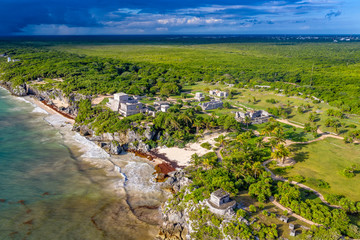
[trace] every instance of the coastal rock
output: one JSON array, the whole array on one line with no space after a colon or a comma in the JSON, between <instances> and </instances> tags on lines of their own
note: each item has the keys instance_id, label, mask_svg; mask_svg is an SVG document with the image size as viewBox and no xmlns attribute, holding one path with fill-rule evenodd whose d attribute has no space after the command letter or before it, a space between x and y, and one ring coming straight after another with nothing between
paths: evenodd
<instances>
[{"instance_id":1,"label":"coastal rock","mask_svg":"<svg viewBox=\"0 0 360 240\"><path fill-rule=\"evenodd\" d=\"M168 177L165 183L171 185L173 185L176 180L174 177Z\"/></svg>"},{"instance_id":2,"label":"coastal rock","mask_svg":"<svg viewBox=\"0 0 360 240\"><path fill-rule=\"evenodd\" d=\"M173 188L173 189L175 192L179 192L181 190L180 183L178 183L174 185Z\"/></svg>"},{"instance_id":3,"label":"coastal rock","mask_svg":"<svg viewBox=\"0 0 360 240\"><path fill-rule=\"evenodd\" d=\"M169 211L168 216L168 222L173 223L183 223L184 221L182 213L178 211Z\"/></svg>"},{"instance_id":4,"label":"coastal rock","mask_svg":"<svg viewBox=\"0 0 360 240\"><path fill-rule=\"evenodd\" d=\"M183 235L184 230L182 226L179 224L167 224L161 228L158 235L155 239L160 240L164 239L169 240L183 240L186 238L183 238L184 234ZM185 235L186 237L186 234Z\"/></svg>"},{"instance_id":5,"label":"coastal rock","mask_svg":"<svg viewBox=\"0 0 360 240\"><path fill-rule=\"evenodd\" d=\"M156 134L155 130L154 132L150 126L147 126L144 133L144 138L145 136L148 140L152 140L155 136Z\"/></svg>"},{"instance_id":6,"label":"coastal rock","mask_svg":"<svg viewBox=\"0 0 360 240\"><path fill-rule=\"evenodd\" d=\"M118 155L122 153L123 149L118 142L114 141L112 141L110 145L110 154Z\"/></svg>"},{"instance_id":7,"label":"coastal rock","mask_svg":"<svg viewBox=\"0 0 360 240\"><path fill-rule=\"evenodd\" d=\"M150 146L147 144L143 142L139 142L139 144L137 148L137 150L144 152L146 152L150 151Z\"/></svg>"},{"instance_id":8,"label":"coastal rock","mask_svg":"<svg viewBox=\"0 0 360 240\"><path fill-rule=\"evenodd\" d=\"M13 88L12 93L17 96L26 96L27 94L26 85L18 85L20 86L15 86L17 87Z\"/></svg>"},{"instance_id":9,"label":"coastal rock","mask_svg":"<svg viewBox=\"0 0 360 240\"><path fill-rule=\"evenodd\" d=\"M89 136L93 135L93 131L87 126L85 125L83 125L79 127L79 131L81 135L85 136Z\"/></svg>"}]
</instances>

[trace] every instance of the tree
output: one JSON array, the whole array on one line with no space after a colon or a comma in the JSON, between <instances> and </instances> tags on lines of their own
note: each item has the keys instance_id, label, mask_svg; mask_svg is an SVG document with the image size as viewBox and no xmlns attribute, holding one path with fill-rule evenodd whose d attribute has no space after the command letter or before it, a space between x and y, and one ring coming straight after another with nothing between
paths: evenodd
<instances>
[{"instance_id":1,"label":"tree","mask_svg":"<svg viewBox=\"0 0 360 240\"><path fill-rule=\"evenodd\" d=\"M310 122L315 122L316 118L317 118L316 114L312 113L311 112L308 118Z\"/></svg>"},{"instance_id":2,"label":"tree","mask_svg":"<svg viewBox=\"0 0 360 240\"><path fill-rule=\"evenodd\" d=\"M261 149L262 148L264 147L264 142L262 137L258 137L257 139L256 137L255 144L256 142L256 147Z\"/></svg>"},{"instance_id":3,"label":"tree","mask_svg":"<svg viewBox=\"0 0 360 240\"><path fill-rule=\"evenodd\" d=\"M274 137L271 137L275 139L277 144L284 143L285 143L285 135L283 131L282 127L276 127L272 132L272 136Z\"/></svg>"},{"instance_id":4,"label":"tree","mask_svg":"<svg viewBox=\"0 0 360 240\"><path fill-rule=\"evenodd\" d=\"M280 144L276 146L275 151L271 153L272 158L276 159L277 160L281 160L281 164L284 164L286 158L290 156L290 151L284 144Z\"/></svg>"},{"instance_id":5,"label":"tree","mask_svg":"<svg viewBox=\"0 0 360 240\"><path fill-rule=\"evenodd\" d=\"M213 158L206 158L202 160L202 164L205 168L206 169L210 169L216 166L217 165L217 161Z\"/></svg>"},{"instance_id":6,"label":"tree","mask_svg":"<svg viewBox=\"0 0 360 240\"><path fill-rule=\"evenodd\" d=\"M196 133L198 133L200 128L204 125L203 124L202 120L201 120L197 118L196 118L194 122L193 123L193 127L196 127Z\"/></svg>"},{"instance_id":7,"label":"tree","mask_svg":"<svg viewBox=\"0 0 360 240\"><path fill-rule=\"evenodd\" d=\"M184 113L182 113L178 116L178 120L180 120L186 124L187 125L192 124L192 118L188 115Z\"/></svg>"},{"instance_id":8,"label":"tree","mask_svg":"<svg viewBox=\"0 0 360 240\"><path fill-rule=\"evenodd\" d=\"M251 124L251 118L249 116L245 116L244 121L245 124L248 129L248 125Z\"/></svg>"},{"instance_id":9,"label":"tree","mask_svg":"<svg viewBox=\"0 0 360 240\"><path fill-rule=\"evenodd\" d=\"M220 135L216 140L220 145L220 147L223 147L225 145L226 141L226 137L224 135Z\"/></svg>"}]
</instances>

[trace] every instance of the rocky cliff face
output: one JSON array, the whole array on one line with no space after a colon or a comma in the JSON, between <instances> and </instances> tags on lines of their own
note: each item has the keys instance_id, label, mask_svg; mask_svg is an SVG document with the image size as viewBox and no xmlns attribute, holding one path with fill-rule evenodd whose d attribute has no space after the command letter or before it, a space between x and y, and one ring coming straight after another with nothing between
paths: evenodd
<instances>
[{"instance_id":1,"label":"rocky cliff face","mask_svg":"<svg viewBox=\"0 0 360 240\"><path fill-rule=\"evenodd\" d=\"M124 151L129 150L134 150L143 152L147 152L150 150L150 146L143 141L147 140L151 140L155 138L156 132L149 127L146 128L141 135L133 130L129 130L124 133L106 133L99 135L95 135L94 131L88 126L76 126L73 130L78 132L90 140L95 142L111 154L116 155L120 154ZM28 84L25 84L13 87L11 83L1 81L0 84L9 90L13 95L20 96L32 95L41 101L46 101L47 105L52 105L62 112L74 116L76 116L78 112L78 101L91 98L91 96L86 96L76 93L71 93L68 97L60 89L42 90Z\"/></svg>"},{"instance_id":2,"label":"rocky cliff face","mask_svg":"<svg viewBox=\"0 0 360 240\"><path fill-rule=\"evenodd\" d=\"M96 142L100 146L111 154L120 154L124 151L130 150L134 150L146 153L150 150L150 146L144 142L147 140L152 140L156 136L156 132L150 126L146 127L144 133L138 133L130 129L123 133L105 133L100 135L96 135L90 127L86 125L80 126L74 126L73 130L78 132L90 140Z\"/></svg>"},{"instance_id":3,"label":"rocky cliff face","mask_svg":"<svg viewBox=\"0 0 360 240\"><path fill-rule=\"evenodd\" d=\"M159 233L155 240L171 239L176 240L182 240L189 239L189 228L188 224L189 220L188 217L187 210L177 210L169 207L169 201L162 206L162 213L163 223L160 227ZM168 189L173 192L177 192L181 190L190 184L191 180L185 176L185 171L181 170L169 173L169 177L163 184L162 182L162 187Z\"/></svg>"},{"instance_id":4,"label":"rocky cliff face","mask_svg":"<svg viewBox=\"0 0 360 240\"><path fill-rule=\"evenodd\" d=\"M44 90L40 90L37 88L33 86L26 84L22 87L25 88L27 94L35 96L38 100L42 101L46 101L48 104L56 106L59 110L65 113L76 116L78 112L78 104L77 106L78 101L85 99L91 99L91 96L86 96L81 94L75 93L71 93L71 94L67 96L62 92L63 91L58 89Z\"/></svg>"},{"instance_id":5,"label":"rocky cliff face","mask_svg":"<svg viewBox=\"0 0 360 240\"><path fill-rule=\"evenodd\" d=\"M46 101L48 105L53 105L63 112L72 115L76 116L78 111L77 102L82 99L91 98L90 96L86 96L77 93L73 93L68 96L65 95L62 91L58 89L44 90L40 90L37 88L26 83L15 87L10 82L0 81L0 85L4 87L14 95L17 96L22 96L31 95L35 97L41 101Z\"/></svg>"}]
</instances>

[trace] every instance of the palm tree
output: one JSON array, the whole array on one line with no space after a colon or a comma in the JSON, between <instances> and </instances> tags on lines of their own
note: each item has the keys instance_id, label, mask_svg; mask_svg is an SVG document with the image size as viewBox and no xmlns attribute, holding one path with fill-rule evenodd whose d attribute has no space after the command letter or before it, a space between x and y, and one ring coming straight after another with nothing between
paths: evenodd
<instances>
[{"instance_id":1,"label":"palm tree","mask_svg":"<svg viewBox=\"0 0 360 240\"><path fill-rule=\"evenodd\" d=\"M244 145L247 141L248 138L247 137L245 134L240 134L236 137L236 141L240 143L242 145Z\"/></svg>"},{"instance_id":2,"label":"palm tree","mask_svg":"<svg viewBox=\"0 0 360 240\"><path fill-rule=\"evenodd\" d=\"M213 168L216 164L217 162L214 160L209 158L205 158L202 163L207 170Z\"/></svg>"},{"instance_id":3,"label":"palm tree","mask_svg":"<svg viewBox=\"0 0 360 240\"><path fill-rule=\"evenodd\" d=\"M264 145L263 138L261 137L257 138L256 137L255 144L256 142L256 147L261 149L262 147L263 149Z\"/></svg>"},{"instance_id":4,"label":"palm tree","mask_svg":"<svg viewBox=\"0 0 360 240\"><path fill-rule=\"evenodd\" d=\"M213 122L216 118L216 115L213 111L210 116L210 117Z\"/></svg>"},{"instance_id":5,"label":"palm tree","mask_svg":"<svg viewBox=\"0 0 360 240\"><path fill-rule=\"evenodd\" d=\"M281 127L276 127L272 132L273 137L276 141L278 143L276 144L285 143L285 139L286 141L285 136L283 130Z\"/></svg>"},{"instance_id":6,"label":"palm tree","mask_svg":"<svg viewBox=\"0 0 360 240\"><path fill-rule=\"evenodd\" d=\"M276 159L277 160L281 160L281 164L284 164L286 158L290 156L290 151L284 144L280 144L276 146L275 151L271 154L272 158Z\"/></svg>"},{"instance_id":7,"label":"palm tree","mask_svg":"<svg viewBox=\"0 0 360 240\"><path fill-rule=\"evenodd\" d=\"M244 124L245 122L247 129L248 127L248 125L251 124L251 118L248 116L247 115L244 119Z\"/></svg>"},{"instance_id":8,"label":"palm tree","mask_svg":"<svg viewBox=\"0 0 360 240\"><path fill-rule=\"evenodd\" d=\"M269 143L269 144L271 147L272 152L274 152L274 150L277 144L278 144L276 140L274 138L270 138Z\"/></svg>"},{"instance_id":9,"label":"palm tree","mask_svg":"<svg viewBox=\"0 0 360 240\"><path fill-rule=\"evenodd\" d=\"M192 120L189 116L189 115L183 113L178 116L178 120L184 121L183 122L187 125L192 124Z\"/></svg>"},{"instance_id":10,"label":"palm tree","mask_svg":"<svg viewBox=\"0 0 360 240\"><path fill-rule=\"evenodd\" d=\"M179 130L180 129L180 125L177 121L177 120L173 114L171 114L167 116L165 120L165 126L169 126L173 129Z\"/></svg>"},{"instance_id":11,"label":"palm tree","mask_svg":"<svg viewBox=\"0 0 360 240\"><path fill-rule=\"evenodd\" d=\"M192 155L191 158L190 163L195 166L198 166L200 163L201 159L197 153L196 153Z\"/></svg>"},{"instance_id":12,"label":"palm tree","mask_svg":"<svg viewBox=\"0 0 360 240\"><path fill-rule=\"evenodd\" d=\"M209 118L205 118L204 120L204 124L206 129L210 129L211 122Z\"/></svg>"},{"instance_id":13,"label":"palm tree","mask_svg":"<svg viewBox=\"0 0 360 240\"><path fill-rule=\"evenodd\" d=\"M255 163L251 165L251 169L253 173L253 175L256 179L258 175L263 169L263 167L261 163L259 162L255 162Z\"/></svg>"},{"instance_id":14,"label":"palm tree","mask_svg":"<svg viewBox=\"0 0 360 240\"><path fill-rule=\"evenodd\" d=\"M193 127L196 127L196 133L198 133L200 128L203 126L203 122L201 120L197 119L195 119L195 121L193 123Z\"/></svg>"},{"instance_id":15,"label":"palm tree","mask_svg":"<svg viewBox=\"0 0 360 240\"><path fill-rule=\"evenodd\" d=\"M209 127L212 128L216 128L217 126L216 122L212 120L213 121L210 121Z\"/></svg>"},{"instance_id":16,"label":"palm tree","mask_svg":"<svg viewBox=\"0 0 360 240\"><path fill-rule=\"evenodd\" d=\"M225 138L227 138L223 135L221 135L217 138L217 142L221 145L219 146L222 147L224 146L226 142Z\"/></svg>"}]
</instances>

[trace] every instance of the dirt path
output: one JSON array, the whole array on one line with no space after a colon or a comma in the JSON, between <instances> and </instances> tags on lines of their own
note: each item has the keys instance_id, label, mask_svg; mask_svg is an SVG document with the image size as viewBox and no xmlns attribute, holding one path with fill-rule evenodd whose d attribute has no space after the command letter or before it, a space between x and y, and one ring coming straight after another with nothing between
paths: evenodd
<instances>
[{"instance_id":1,"label":"dirt path","mask_svg":"<svg viewBox=\"0 0 360 240\"><path fill-rule=\"evenodd\" d=\"M106 98L113 98L113 95L100 95L95 98L93 98L91 102L92 102L92 104L96 105L100 103Z\"/></svg>"},{"instance_id":2,"label":"dirt path","mask_svg":"<svg viewBox=\"0 0 360 240\"><path fill-rule=\"evenodd\" d=\"M302 129L305 127L297 124L295 124L290 122L289 120L285 119L276 119L276 121L289 125L299 128L303 128Z\"/></svg>"},{"instance_id":3,"label":"dirt path","mask_svg":"<svg viewBox=\"0 0 360 240\"><path fill-rule=\"evenodd\" d=\"M318 128L317 133L322 136L319 136L321 137L309 141L303 142L295 142L290 140L286 140L285 146L289 146L293 144L308 144L310 143L319 141L329 137L332 138L343 140L345 138L337 135L331 134L327 132L323 132L319 129ZM295 127L304 129L304 126L292 123L289 120L285 119L276 119L276 121L293 126Z\"/></svg>"},{"instance_id":4,"label":"dirt path","mask_svg":"<svg viewBox=\"0 0 360 240\"><path fill-rule=\"evenodd\" d=\"M291 184L296 185L306 190L314 192L315 195L319 197L322 202L327 205L334 208L341 208L341 207L336 205L332 205L326 201L323 195L314 189L311 188L303 184L299 183L295 181L289 181L289 180L279 176L276 176L270 169L265 166L272 161L274 160L272 159L270 159L262 163L263 167L264 165L265 170L271 174L271 178L274 180L286 182L290 182Z\"/></svg>"}]
</instances>

